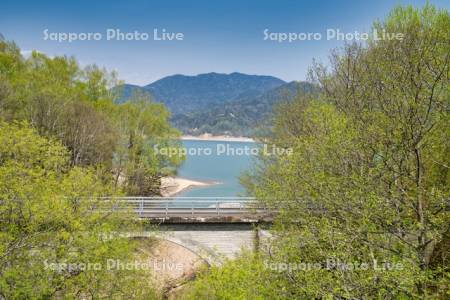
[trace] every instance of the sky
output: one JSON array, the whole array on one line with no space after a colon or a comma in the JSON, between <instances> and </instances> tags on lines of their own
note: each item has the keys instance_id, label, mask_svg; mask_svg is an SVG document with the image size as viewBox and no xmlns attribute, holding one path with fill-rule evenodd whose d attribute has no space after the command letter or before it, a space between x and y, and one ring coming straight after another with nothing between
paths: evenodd
<instances>
[{"instance_id":1,"label":"sky","mask_svg":"<svg viewBox=\"0 0 450 300\"><path fill-rule=\"evenodd\" d=\"M327 31L353 34L370 32L372 21L382 19L398 4L425 5L425 0L396 1L378 0L370 1L268 0L229 0L225 1L187 0L146 1L142 0L117 1L105 0L53 1L1 0L0 5L0 32L6 39L15 41L25 55L35 50L54 56L63 55L76 57L81 65L96 64L111 71L117 71L120 79L132 84L145 85L163 77L175 74L193 75L210 72L225 73L239 72L249 74L272 75L287 81L306 79L308 68L314 59L326 62L331 49L342 46L344 41L327 35ZM154 29L158 31L157 38L161 38L161 33L164 29L172 38L177 32L179 40L155 40ZM108 30L130 33L132 40L122 40L123 36L107 35ZM450 8L450 0L436 0L431 2L441 8ZM282 35L276 33L296 33L291 37L304 40L279 41ZM63 38L70 33L74 38L73 42ZM79 40L91 32L91 40ZM309 40L304 37L310 32Z\"/></svg>"}]
</instances>

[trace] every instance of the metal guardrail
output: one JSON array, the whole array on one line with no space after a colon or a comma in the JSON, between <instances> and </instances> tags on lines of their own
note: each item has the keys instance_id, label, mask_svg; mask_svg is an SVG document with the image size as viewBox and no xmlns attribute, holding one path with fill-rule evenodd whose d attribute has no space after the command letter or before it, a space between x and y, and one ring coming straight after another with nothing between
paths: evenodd
<instances>
[{"instance_id":1,"label":"metal guardrail","mask_svg":"<svg viewBox=\"0 0 450 300\"><path fill-rule=\"evenodd\" d=\"M188 218L211 217L229 217L250 216L264 214L268 213L267 209L263 207L251 197L160 197L119 197L113 199L118 202L117 208L131 210L137 213L139 217L146 218L162 218L181 217ZM104 198L109 200L111 198Z\"/></svg>"}]
</instances>

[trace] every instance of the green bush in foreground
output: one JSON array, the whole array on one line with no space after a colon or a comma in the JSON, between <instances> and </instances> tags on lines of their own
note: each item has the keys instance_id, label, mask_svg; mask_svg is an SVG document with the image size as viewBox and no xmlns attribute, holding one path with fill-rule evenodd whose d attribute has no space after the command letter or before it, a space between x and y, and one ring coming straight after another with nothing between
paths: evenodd
<instances>
[{"instance_id":1,"label":"green bush in foreground","mask_svg":"<svg viewBox=\"0 0 450 300\"><path fill-rule=\"evenodd\" d=\"M125 262L133 258L133 243L128 239L117 235L118 232L132 231L134 226L129 215L110 212L111 203L105 203L91 198L112 194L111 185L103 183L94 170L69 166L70 154L60 143L41 137L25 123L0 124L0 299L34 299L61 298L68 299L91 298L129 298L148 299L155 296L147 272L131 271L107 267L107 260L118 260Z\"/></svg>"},{"instance_id":2,"label":"green bush in foreground","mask_svg":"<svg viewBox=\"0 0 450 300\"><path fill-rule=\"evenodd\" d=\"M449 121L450 79L450 17L448 11L427 5L422 9L397 7L385 21L373 24L378 32L403 33L405 39L371 40L365 45L354 44L332 53L329 68L316 63L311 70L312 79L319 83L323 91L321 96L305 96L279 107L272 138L265 142L294 149L291 156L262 157L254 172L243 178L250 192L266 205L280 210L275 224L273 241L258 256L241 258L200 277L193 289L193 298L218 299L429 299L448 298L450 291L450 266L448 252L450 215L449 208L450 125Z\"/></svg>"}]
</instances>

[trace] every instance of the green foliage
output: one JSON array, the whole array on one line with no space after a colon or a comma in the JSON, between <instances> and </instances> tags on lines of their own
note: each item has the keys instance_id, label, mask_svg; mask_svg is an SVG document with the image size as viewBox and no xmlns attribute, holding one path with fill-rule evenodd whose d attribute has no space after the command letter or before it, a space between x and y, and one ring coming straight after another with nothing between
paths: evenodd
<instances>
[{"instance_id":1,"label":"green foliage","mask_svg":"<svg viewBox=\"0 0 450 300\"><path fill-rule=\"evenodd\" d=\"M41 137L25 123L8 124L1 122L0 127L0 196L1 200L0 213L0 294L4 299L73 298L126 297L146 299L155 295L148 279L149 273L107 268L107 260L130 261L133 257L133 242L117 233L132 231L135 227L129 215L111 212L111 207L114 203L94 199L101 196L113 195L112 185L103 183L93 170L70 166L70 155L61 143ZM82 270L75 268L58 268L58 264L72 264L76 266L83 264L100 265L100 268L89 268Z\"/></svg>"},{"instance_id":2,"label":"green foliage","mask_svg":"<svg viewBox=\"0 0 450 300\"><path fill-rule=\"evenodd\" d=\"M261 258L250 253L244 253L242 256L234 260L229 260L221 267L214 266L209 270L199 275L188 292L185 296L186 299L288 299L286 293L283 298L283 282L280 282L270 275Z\"/></svg>"},{"instance_id":3,"label":"green foliage","mask_svg":"<svg viewBox=\"0 0 450 300\"><path fill-rule=\"evenodd\" d=\"M151 146L156 140L160 143L180 147L173 141L179 136L179 132L170 127L168 122L169 112L160 104L156 104L146 95L134 95L135 99L125 104L116 105L112 87L117 85L116 74L107 72L94 65L81 69L74 58L62 57L51 58L35 51L27 60L22 57L18 48L12 43L0 41L0 117L7 121L26 120L43 136L60 140L70 151L70 164L76 166L95 166L107 176L114 173L116 188L123 188L132 195L158 195L161 176L174 172L181 161L156 155Z\"/></svg>"},{"instance_id":4,"label":"green foliage","mask_svg":"<svg viewBox=\"0 0 450 300\"><path fill-rule=\"evenodd\" d=\"M51 58L34 51L29 58L24 58L15 44L0 39L0 227L0 299L84 299L88 298L149 299L157 297L148 271L108 267L108 262L115 261L126 263L135 260L135 242L122 235L137 230L133 216L124 212L118 213L110 209L121 204L96 197L120 195L124 192L136 195L159 195L160 177L174 172L182 159L159 156L153 149L153 143L179 145L174 139L180 134L168 124L169 114L163 106L143 97L124 105L116 105L110 88L117 84L116 76L92 65L82 69L74 58L62 57Z\"/></svg>"},{"instance_id":5,"label":"green foliage","mask_svg":"<svg viewBox=\"0 0 450 300\"><path fill-rule=\"evenodd\" d=\"M380 31L404 33L404 40L372 40L366 46L354 44L332 53L329 68L315 63L311 71L312 79L322 86L323 92L319 97L301 97L278 108L273 137L267 141L281 147L292 147L293 156L262 157L254 172L245 178L249 191L265 204L279 210L269 250L264 249L251 266L257 266L264 262L278 264L319 264L322 268L309 270L297 269L278 271L266 268L237 283L225 272L232 267L237 274L247 271L232 263L225 265L223 277L218 270L204 277L198 290L208 284L212 287L202 295L206 298L226 298L235 291L244 298L259 298L258 293L253 293L254 285L263 290L259 284L268 282L280 284L268 298L299 299L402 299L445 298L449 292L449 261L443 253L447 248L450 219L449 208L449 125L450 17L448 12L427 5L422 9L396 7L385 21L373 24ZM323 268L330 259L352 265L366 263L368 267L351 269ZM381 263L389 263L391 267L380 268Z\"/></svg>"},{"instance_id":6,"label":"green foliage","mask_svg":"<svg viewBox=\"0 0 450 300\"><path fill-rule=\"evenodd\" d=\"M135 93L129 102L118 105L116 113L117 123L120 129L122 138L116 150L114 161L114 168L116 171L116 183L121 177L125 178L124 185L127 193L131 195L150 195L159 194L160 181L160 177L174 172L174 167L178 166L182 161L183 157L175 156L164 156L155 151L153 147L180 147L180 143L173 138L179 134L176 130L170 127L168 122L169 114L162 104L158 104L151 101L146 94Z\"/></svg>"}]
</instances>

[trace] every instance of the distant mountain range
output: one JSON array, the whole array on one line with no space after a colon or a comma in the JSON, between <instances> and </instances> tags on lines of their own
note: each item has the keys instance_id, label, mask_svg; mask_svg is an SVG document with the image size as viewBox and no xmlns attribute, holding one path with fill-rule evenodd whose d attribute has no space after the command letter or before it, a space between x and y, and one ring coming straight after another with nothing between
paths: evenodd
<instances>
[{"instance_id":1,"label":"distant mountain range","mask_svg":"<svg viewBox=\"0 0 450 300\"><path fill-rule=\"evenodd\" d=\"M165 77L150 84L142 87L127 84L123 86L124 92L121 102L128 99L134 91L139 90L150 93L156 101L164 103L169 109L174 114L203 109L212 104L222 104L246 96L258 96L270 89L286 84L283 80L270 76L248 75L240 73L223 74L215 73L208 73L194 76L176 75Z\"/></svg>"},{"instance_id":2,"label":"distant mountain range","mask_svg":"<svg viewBox=\"0 0 450 300\"><path fill-rule=\"evenodd\" d=\"M206 133L248 136L253 135L267 125L273 105L280 101L290 101L298 94L318 90L312 84L304 82L292 82L288 83L278 78L270 76L250 75L235 72L230 74L208 73L194 76L176 75L165 77L145 86L127 84L114 88L120 93L117 102L122 103L127 101L136 92L149 94L158 102L164 103L172 113L172 124L187 134L199 134Z\"/></svg>"}]
</instances>

